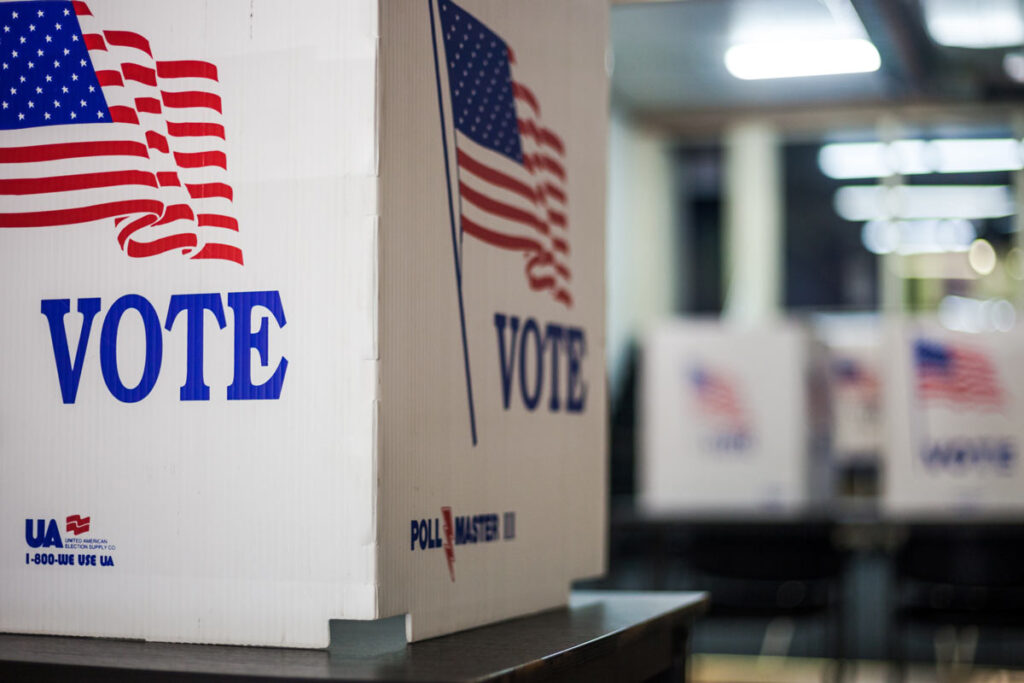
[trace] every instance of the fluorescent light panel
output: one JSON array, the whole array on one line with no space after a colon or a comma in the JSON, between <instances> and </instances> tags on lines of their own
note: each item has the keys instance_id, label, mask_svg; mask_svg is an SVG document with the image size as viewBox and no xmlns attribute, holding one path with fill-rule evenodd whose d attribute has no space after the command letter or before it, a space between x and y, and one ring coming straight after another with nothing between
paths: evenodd
<instances>
[{"instance_id":1,"label":"fluorescent light panel","mask_svg":"<svg viewBox=\"0 0 1024 683\"><path fill-rule=\"evenodd\" d=\"M964 173L1021 170L1024 166L1021 145L1017 140L1008 138L988 139L944 139L928 141L914 139L900 140L888 144L879 142L827 144L820 149L818 158L819 166L824 174L834 179L881 178L895 174L912 175L931 173Z\"/></svg>"},{"instance_id":2,"label":"fluorescent light panel","mask_svg":"<svg viewBox=\"0 0 1024 683\"><path fill-rule=\"evenodd\" d=\"M864 246L874 254L898 253L906 255L928 253L950 253L967 252L977 236L976 229L972 223L963 219L894 221L872 220L864 224L861 235Z\"/></svg>"},{"instance_id":3,"label":"fluorescent light panel","mask_svg":"<svg viewBox=\"0 0 1024 683\"><path fill-rule=\"evenodd\" d=\"M1016 322L1016 311L1014 305L1004 299L995 299L983 300L947 294L941 301L938 308L939 323L951 330L973 333L1000 331L1004 332L1012 330Z\"/></svg>"},{"instance_id":4,"label":"fluorescent light panel","mask_svg":"<svg viewBox=\"0 0 1024 683\"><path fill-rule=\"evenodd\" d=\"M1011 190L1007 185L947 185L886 187L872 185L842 187L835 193L834 208L842 218L852 221L869 221L873 220L947 218L976 219L1004 217L1015 214L1016 210Z\"/></svg>"},{"instance_id":5,"label":"fluorescent light panel","mask_svg":"<svg viewBox=\"0 0 1024 683\"><path fill-rule=\"evenodd\" d=\"M923 7L926 27L932 38L941 45L948 47L987 49L1013 46L1024 43L1024 15L1019 0L924 0Z\"/></svg>"},{"instance_id":6,"label":"fluorescent light panel","mask_svg":"<svg viewBox=\"0 0 1024 683\"><path fill-rule=\"evenodd\" d=\"M727 50L725 56L725 64L731 75L744 80L767 79L870 72L876 71L881 65L879 53L869 40L857 38L810 41L791 40L787 41L745 43L734 45Z\"/></svg>"}]
</instances>

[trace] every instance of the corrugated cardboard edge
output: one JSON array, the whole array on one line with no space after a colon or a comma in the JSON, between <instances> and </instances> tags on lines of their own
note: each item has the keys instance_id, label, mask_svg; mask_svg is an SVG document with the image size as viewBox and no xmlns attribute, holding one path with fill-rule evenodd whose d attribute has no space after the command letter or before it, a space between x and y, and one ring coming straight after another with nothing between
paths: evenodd
<instances>
[{"instance_id":1,"label":"corrugated cardboard edge","mask_svg":"<svg viewBox=\"0 0 1024 683\"><path fill-rule=\"evenodd\" d=\"M373 358L375 365L375 374L371 442L373 446L372 461L372 474L373 490L371 495L373 536L374 540L373 559L374 592L373 603L373 614L375 619L381 618L381 587L382 583L381 560L381 498L380 459L382 451L380 422L381 418L380 329L381 294L380 287L380 263L383 256L379 232L383 191L380 164L382 117L384 94L382 79L382 48L381 33L383 0L377 3L377 24L374 57L374 80L375 84L373 130L373 172L376 178L375 214L373 222L371 284L372 318L369 325L372 332Z\"/></svg>"}]
</instances>

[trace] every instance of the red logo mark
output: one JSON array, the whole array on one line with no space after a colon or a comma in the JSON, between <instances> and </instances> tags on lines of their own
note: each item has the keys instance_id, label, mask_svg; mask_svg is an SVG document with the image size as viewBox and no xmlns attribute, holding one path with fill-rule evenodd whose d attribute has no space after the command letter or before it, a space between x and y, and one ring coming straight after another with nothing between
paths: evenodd
<instances>
[{"instance_id":1,"label":"red logo mark","mask_svg":"<svg viewBox=\"0 0 1024 683\"><path fill-rule=\"evenodd\" d=\"M446 506L441 508L444 539L443 546L446 555L451 581L455 581L454 563L453 530L453 525L452 512L450 507Z\"/></svg>"},{"instance_id":2,"label":"red logo mark","mask_svg":"<svg viewBox=\"0 0 1024 683\"><path fill-rule=\"evenodd\" d=\"M66 531L77 536L90 530L90 517L83 517L79 515L71 515L66 518Z\"/></svg>"}]
</instances>

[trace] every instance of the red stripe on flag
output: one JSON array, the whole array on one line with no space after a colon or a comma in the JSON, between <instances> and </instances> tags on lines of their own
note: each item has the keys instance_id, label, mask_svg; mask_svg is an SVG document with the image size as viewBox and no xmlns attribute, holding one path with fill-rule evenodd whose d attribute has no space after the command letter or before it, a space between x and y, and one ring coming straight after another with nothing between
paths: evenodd
<instances>
[{"instance_id":1,"label":"red stripe on flag","mask_svg":"<svg viewBox=\"0 0 1024 683\"><path fill-rule=\"evenodd\" d=\"M74 0L72 3L74 12L78 16L92 16L92 14L86 3L79 0Z\"/></svg>"},{"instance_id":2,"label":"red stripe on flag","mask_svg":"<svg viewBox=\"0 0 1024 683\"><path fill-rule=\"evenodd\" d=\"M208 243L192 258L197 259L215 259L231 261L243 266L243 259L241 250L235 247L227 245L214 243Z\"/></svg>"},{"instance_id":3,"label":"red stripe on flag","mask_svg":"<svg viewBox=\"0 0 1024 683\"><path fill-rule=\"evenodd\" d=\"M541 154L537 154L531 155L527 154L523 154L523 162L528 171L532 173L539 169L546 170L550 172L561 180L565 181L565 170L559 162L549 156Z\"/></svg>"},{"instance_id":4,"label":"red stripe on flag","mask_svg":"<svg viewBox=\"0 0 1024 683\"><path fill-rule=\"evenodd\" d=\"M553 198L564 204L566 201L566 196L562 189L551 183L544 183L541 188L544 194Z\"/></svg>"},{"instance_id":5,"label":"red stripe on flag","mask_svg":"<svg viewBox=\"0 0 1024 683\"><path fill-rule=\"evenodd\" d=\"M533 202L537 202L537 197L533 188L513 177L496 170L477 161L470 156L462 149L457 149L457 156L458 165L489 183L518 194Z\"/></svg>"},{"instance_id":6,"label":"red stripe on flag","mask_svg":"<svg viewBox=\"0 0 1024 683\"><path fill-rule=\"evenodd\" d=\"M101 70L96 72L97 81L100 86L123 86L124 83L120 72L113 70Z\"/></svg>"},{"instance_id":7,"label":"red stripe on flag","mask_svg":"<svg viewBox=\"0 0 1024 683\"><path fill-rule=\"evenodd\" d=\"M198 168L210 166L217 166L226 170L226 157L225 153L218 151L207 151L205 152L196 152L192 153L174 152L174 157L178 166L184 168Z\"/></svg>"},{"instance_id":8,"label":"red stripe on flag","mask_svg":"<svg viewBox=\"0 0 1024 683\"><path fill-rule=\"evenodd\" d=\"M222 124L193 122L183 123L167 122L168 133L173 137L202 137L207 136L225 138L225 131Z\"/></svg>"},{"instance_id":9,"label":"red stripe on flag","mask_svg":"<svg viewBox=\"0 0 1024 683\"><path fill-rule=\"evenodd\" d=\"M194 220L194 215L190 207L186 204L174 204L166 207L163 214L160 218L154 225L164 225L177 220Z\"/></svg>"},{"instance_id":10,"label":"red stripe on flag","mask_svg":"<svg viewBox=\"0 0 1024 683\"><path fill-rule=\"evenodd\" d=\"M98 34L87 34L83 35L85 47L89 50L107 51L107 47L102 35Z\"/></svg>"},{"instance_id":11,"label":"red stripe on flag","mask_svg":"<svg viewBox=\"0 0 1024 683\"><path fill-rule=\"evenodd\" d=\"M128 200L75 208L49 211L17 213L0 213L0 228L21 228L58 226L109 218L128 214L141 213L159 214L163 208L162 202L154 200Z\"/></svg>"},{"instance_id":12,"label":"red stripe on flag","mask_svg":"<svg viewBox=\"0 0 1024 683\"><path fill-rule=\"evenodd\" d=\"M568 243L564 240L560 238L555 237L552 241L553 247L558 251L564 254L568 255L569 251L569 247Z\"/></svg>"},{"instance_id":13,"label":"red stripe on flag","mask_svg":"<svg viewBox=\"0 0 1024 683\"><path fill-rule=\"evenodd\" d=\"M159 217L159 213L149 213L147 214L133 217L131 221L120 231L117 238L119 245L124 249L125 243L133 233L154 223ZM120 225L122 218L115 219L115 225ZM160 214L163 210L163 206L161 203Z\"/></svg>"},{"instance_id":14,"label":"red stripe on flag","mask_svg":"<svg viewBox=\"0 0 1024 683\"><path fill-rule=\"evenodd\" d=\"M176 186L181 186L180 180L176 172L157 172L157 179L161 187Z\"/></svg>"},{"instance_id":15,"label":"red stripe on flag","mask_svg":"<svg viewBox=\"0 0 1024 683\"><path fill-rule=\"evenodd\" d=\"M546 265L551 257L546 254L538 254L528 264L526 273L529 286L532 290L537 291L551 289L562 292L568 297L568 292L563 288L559 288L558 283L556 278L550 275L536 276L532 273L533 268L539 265ZM563 278L569 279L563 271L564 267L560 269L556 266Z\"/></svg>"},{"instance_id":16,"label":"red stripe on flag","mask_svg":"<svg viewBox=\"0 0 1024 683\"><path fill-rule=\"evenodd\" d=\"M548 212L548 221L553 224L563 228L567 228L567 220L565 214L549 209Z\"/></svg>"},{"instance_id":17,"label":"red stripe on flag","mask_svg":"<svg viewBox=\"0 0 1024 683\"><path fill-rule=\"evenodd\" d=\"M211 93L197 91L175 92L171 93L161 91L161 95L163 103L166 107L177 108L202 107L209 108L221 113L221 98Z\"/></svg>"},{"instance_id":18,"label":"red stripe on flag","mask_svg":"<svg viewBox=\"0 0 1024 683\"><path fill-rule=\"evenodd\" d=\"M183 60L181 61L159 61L156 63L157 69L157 74L162 78L207 78L213 80L218 80L218 72L216 66L208 62L191 60Z\"/></svg>"},{"instance_id":19,"label":"red stripe on flag","mask_svg":"<svg viewBox=\"0 0 1024 683\"><path fill-rule=\"evenodd\" d=\"M198 214L197 219L199 227L216 227L223 228L235 231L239 230L237 220L234 218L217 214Z\"/></svg>"},{"instance_id":20,"label":"red stripe on flag","mask_svg":"<svg viewBox=\"0 0 1024 683\"><path fill-rule=\"evenodd\" d=\"M508 235L490 230L476 223L463 215L461 220L463 232L473 236L489 244L505 249L527 251L542 251L541 244L531 239Z\"/></svg>"},{"instance_id":21,"label":"red stripe on flag","mask_svg":"<svg viewBox=\"0 0 1024 683\"><path fill-rule=\"evenodd\" d=\"M129 241L125 252L131 257L142 258L148 257L179 249L197 246L197 240L194 234L179 234L162 238L149 242Z\"/></svg>"},{"instance_id":22,"label":"red stripe on flag","mask_svg":"<svg viewBox=\"0 0 1024 683\"><path fill-rule=\"evenodd\" d=\"M109 109L111 122L120 123L138 124L139 122L136 112L133 108L125 106L111 106Z\"/></svg>"},{"instance_id":23,"label":"red stripe on flag","mask_svg":"<svg viewBox=\"0 0 1024 683\"><path fill-rule=\"evenodd\" d=\"M150 86L156 87L156 73L153 69L132 63L121 63L121 70L125 79L141 83Z\"/></svg>"},{"instance_id":24,"label":"red stripe on flag","mask_svg":"<svg viewBox=\"0 0 1024 683\"><path fill-rule=\"evenodd\" d=\"M162 113L162 109L160 101L155 98L142 97L135 99L135 106L138 112L143 113L159 114Z\"/></svg>"},{"instance_id":25,"label":"red stripe on flag","mask_svg":"<svg viewBox=\"0 0 1024 683\"><path fill-rule=\"evenodd\" d=\"M35 178L0 180L0 195L28 195L127 185L141 185L157 187L157 182L152 173L140 171L118 171Z\"/></svg>"},{"instance_id":26,"label":"red stripe on flag","mask_svg":"<svg viewBox=\"0 0 1024 683\"><path fill-rule=\"evenodd\" d=\"M528 211L502 203L478 192L461 181L460 190L462 198L471 204L483 210L503 218L527 225L546 235L550 232L548 226L534 215Z\"/></svg>"},{"instance_id":27,"label":"red stripe on flag","mask_svg":"<svg viewBox=\"0 0 1024 683\"><path fill-rule=\"evenodd\" d=\"M233 190L229 185L217 182L212 183L194 184L185 184L191 198L198 199L212 197L221 197L229 200L233 200Z\"/></svg>"},{"instance_id":28,"label":"red stripe on flag","mask_svg":"<svg viewBox=\"0 0 1024 683\"><path fill-rule=\"evenodd\" d=\"M571 280L571 273L565 265L558 262L554 255L546 251L539 251L529 261L527 265L528 275L532 276L533 269L543 266L552 266L561 276L567 280Z\"/></svg>"},{"instance_id":29,"label":"red stripe on flag","mask_svg":"<svg viewBox=\"0 0 1024 683\"><path fill-rule=\"evenodd\" d=\"M147 144L150 149L155 149L164 153L169 153L169 149L167 139L162 135L154 131L147 131L146 136Z\"/></svg>"},{"instance_id":30,"label":"red stripe on flag","mask_svg":"<svg viewBox=\"0 0 1024 683\"><path fill-rule=\"evenodd\" d=\"M532 138L540 145L545 145L553 149L560 154L564 154L564 146L561 139L551 130L537 125L534 121L530 120L519 119L518 123L518 127L521 134L526 135Z\"/></svg>"},{"instance_id":31,"label":"red stripe on flag","mask_svg":"<svg viewBox=\"0 0 1024 683\"><path fill-rule=\"evenodd\" d=\"M104 35L108 44L116 46L134 48L144 52L148 55L152 57L149 43L146 38L136 33L127 31L104 31Z\"/></svg>"},{"instance_id":32,"label":"red stripe on flag","mask_svg":"<svg viewBox=\"0 0 1024 683\"><path fill-rule=\"evenodd\" d=\"M534 111L537 116L540 117L540 110L539 103L536 97L530 89L518 82L513 82L513 93L515 98L525 101Z\"/></svg>"},{"instance_id":33,"label":"red stripe on flag","mask_svg":"<svg viewBox=\"0 0 1024 683\"><path fill-rule=\"evenodd\" d=\"M491 230L477 223L465 216L462 216L462 226L464 232L489 244L505 249L523 251L534 255L528 263L528 269L544 266L551 266L567 279L571 279L571 273L567 267L555 260L551 253L546 251L540 243L534 240Z\"/></svg>"},{"instance_id":34,"label":"red stripe on flag","mask_svg":"<svg viewBox=\"0 0 1024 683\"><path fill-rule=\"evenodd\" d=\"M548 276L538 277L527 274L528 285L533 291L538 291L555 288L557 283L553 276Z\"/></svg>"},{"instance_id":35,"label":"red stripe on flag","mask_svg":"<svg viewBox=\"0 0 1024 683\"><path fill-rule=\"evenodd\" d=\"M148 152L143 144L131 141L97 141L87 142L61 143L26 147L0 148L0 163L29 163L62 159L101 156L131 156L148 157Z\"/></svg>"}]
</instances>

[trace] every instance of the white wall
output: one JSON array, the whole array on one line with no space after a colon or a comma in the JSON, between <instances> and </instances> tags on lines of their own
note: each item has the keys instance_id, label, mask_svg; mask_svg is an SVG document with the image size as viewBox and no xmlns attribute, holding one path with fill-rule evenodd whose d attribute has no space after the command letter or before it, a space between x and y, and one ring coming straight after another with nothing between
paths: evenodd
<instances>
[{"instance_id":1,"label":"white wall","mask_svg":"<svg viewBox=\"0 0 1024 683\"><path fill-rule=\"evenodd\" d=\"M624 114L613 110L610 127L607 232L608 360L612 399L616 398L625 373L628 349L631 341L640 337L651 322L672 312L675 298L678 265L675 261L679 252L675 236L677 226L678 184L666 141L635 127Z\"/></svg>"}]
</instances>

